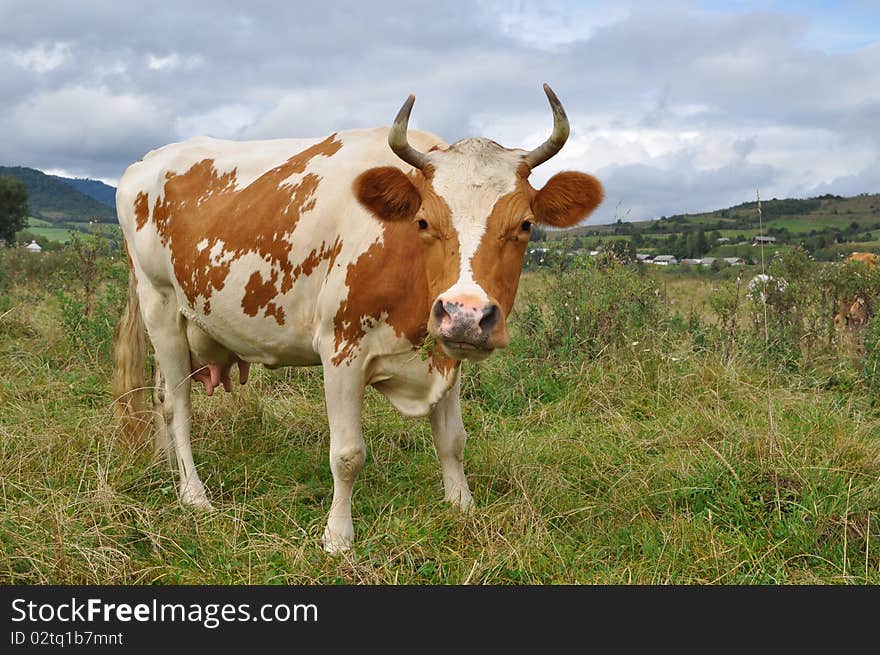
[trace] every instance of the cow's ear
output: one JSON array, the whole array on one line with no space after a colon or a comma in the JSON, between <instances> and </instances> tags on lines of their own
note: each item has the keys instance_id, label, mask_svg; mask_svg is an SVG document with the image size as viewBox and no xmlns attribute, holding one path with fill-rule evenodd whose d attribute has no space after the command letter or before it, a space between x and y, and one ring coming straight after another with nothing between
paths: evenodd
<instances>
[{"instance_id":1,"label":"cow's ear","mask_svg":"<svg viewBox=\"0 0 880 655\"><path fill-rule=\"evenodd\" d=\"M563 228L573 226L587 216L602 202L604 195L601 183L591 175L578 172L567 171L555 174L532 198L532 210L537 223Z\"/></svg>"},{"instance_id":2,"label":"cow's ear","mask_svg":"<svg viewBox=\"0 0 880 655\"><path fill-rule=\"evenodd\" d=\"M372 168L358 176L353 185L354 193L359 202L379 219L391 221L407 220L413 218L421 205L421 196L418 190L409 178L399 168L389 166Z\"/></svg>"}]
</instances>

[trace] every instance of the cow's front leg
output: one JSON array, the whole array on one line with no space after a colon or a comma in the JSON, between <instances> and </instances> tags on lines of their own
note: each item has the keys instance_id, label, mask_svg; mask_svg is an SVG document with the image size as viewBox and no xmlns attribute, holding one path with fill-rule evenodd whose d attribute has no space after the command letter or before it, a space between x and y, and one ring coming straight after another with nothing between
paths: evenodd
<instances>
[{"instance_id":1,"label":"cow's front leg","mask_svg":"<svg viewBox=\"0 0 880 655\"><path fill-rule=\"evenodd\" d=\"M460 368L455 383L433 409L430 415L430 421L435 446L441 466L445 495L445 499L463 510L471 508L474 502L463 469L463 452L467 436L461 415L460 392Z\"/></svg>"},{"instance_id":2,"label":"cow's front leg","mask_svg":"<svg viewBox=\"0 0 880 655\"><path fill-rule=\"evenodd\" d=\"M366 450L361 428L361 416L364 394L364 383L362 377L353 369L346 366L338 367L329 364L324 366L324 381L326 404L330 433L330 464L334 483L333 498L323 538L324 549L331 554L348 549L352 544L354 536L351 512L351 500L354 481L364 465Z\"/></svg>"}]
</instances>

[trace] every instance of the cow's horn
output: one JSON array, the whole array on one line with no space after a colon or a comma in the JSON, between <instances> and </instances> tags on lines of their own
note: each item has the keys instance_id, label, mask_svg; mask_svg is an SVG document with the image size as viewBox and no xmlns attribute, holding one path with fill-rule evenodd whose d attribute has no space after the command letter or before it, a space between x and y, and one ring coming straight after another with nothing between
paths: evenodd
<instances>
[{"instance_id":1,"label":"cow's horn","mask_svg":"<svg viewBox=\"0 0 880 655\"><path fill-rule=\"evenodd\" d=\"M388 142L394 153L404 161L421 170L427 163L427 156L410 146L407 139L407 130L409 117L415 100L415 95L409 95L397 115L389 132L388 138Z\"/></svg>"},{"instance_id":2,"label":"cow's horn","mask_svg":"<svg viewBox=\"0 0 880 655\"><path fill-rule=\"evenodd\" d=\"M543 87L548 99L553 113L554 127L551 136L542 144L524 156L524 160L531 169L543 163L558 153L566 142L570 133L570 126L564 108L556 95L548 84L544 83Z\"/></svg>"}]
</instances>

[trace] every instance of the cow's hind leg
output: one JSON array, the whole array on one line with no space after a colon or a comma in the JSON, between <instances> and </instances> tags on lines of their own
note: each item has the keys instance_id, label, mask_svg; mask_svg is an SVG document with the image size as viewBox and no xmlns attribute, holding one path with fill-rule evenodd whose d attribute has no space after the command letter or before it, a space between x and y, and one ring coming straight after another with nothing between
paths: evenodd
<instances>
[{"instance_id":1,"label":"cow's hind leg","mask_svg":"<svg viewBox=\"0 0 880 655\"><path fill-rule=\"evenodd\" d=\"M429 416L435 446L441 466L445 495L445 499L463 510L469 509L474 504L463 469L463 452L467 436L461 415L460 394L460 371L455 383L437 404Z\"/></svg>"},{"instance_id":2,"label":"cow's hind leg","mask_svg":"<svg viewBox=\"0 0 880 655\"><path fill-rule=\"evenodd\" d=\"M212 509L203 484L198 475L194 464L190 439L191 421L191 403L190 352L183 323L180 319L178 305L173 292L162 293L145 285L140 285L139 290L145 325L152 341L158 363L164 377L163 421L171 434L171 440L178 466L180 499L183 504L202 509Z\"/></svg>"},{"instance_id":3,"label":"cow's hind leg","mask_svg":"<svg viewBox=\"0 0 880 655\"><path fill-rule=\"evenodd\" d=\"M161 369L154 356L153 361L153 377L152 396L154 427L154 460L171 463L173 451L173 444L169 432L169 427L171 423L172 412L171 403L166 401L165 379Z\"/></svg>"},{"instance_id":4,"label":"cow's hind leg","mask_svg":"<svg viewBox=\"0 0 880 655\"><path fill-rule=\"evenodd\" d=\"M366 449L361 428L361 414L364 392L364 381L352 371L355 367L339 367L324 365L324 381L326 404L330 433L330 464L334 483L333 498L322 542L326 551L330 553L347 550L353 542L354 534L351 512L351 500L354 483L365 462Z\"/></svg>"}]
</instances>

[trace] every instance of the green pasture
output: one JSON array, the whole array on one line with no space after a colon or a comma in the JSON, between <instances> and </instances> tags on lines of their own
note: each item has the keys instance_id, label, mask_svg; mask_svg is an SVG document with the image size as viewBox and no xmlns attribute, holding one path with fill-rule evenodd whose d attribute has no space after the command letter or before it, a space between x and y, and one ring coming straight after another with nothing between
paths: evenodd
<instances>
[{"instance_id":1,"label":"green pasture","mask_svg":"<svg viewBox=\"0 0 880 655\"><path fill-rule=\"evenodd\" d=\"M119 233L120 229L118 224L72 222L68 223L56 224L34 217L29 217L26 230L36 236L46 238L47 240L65 244L70 242L70 231L78 232L82 234L91 234L96 232L109 236Z\"/></svg>"}]
</instances>

